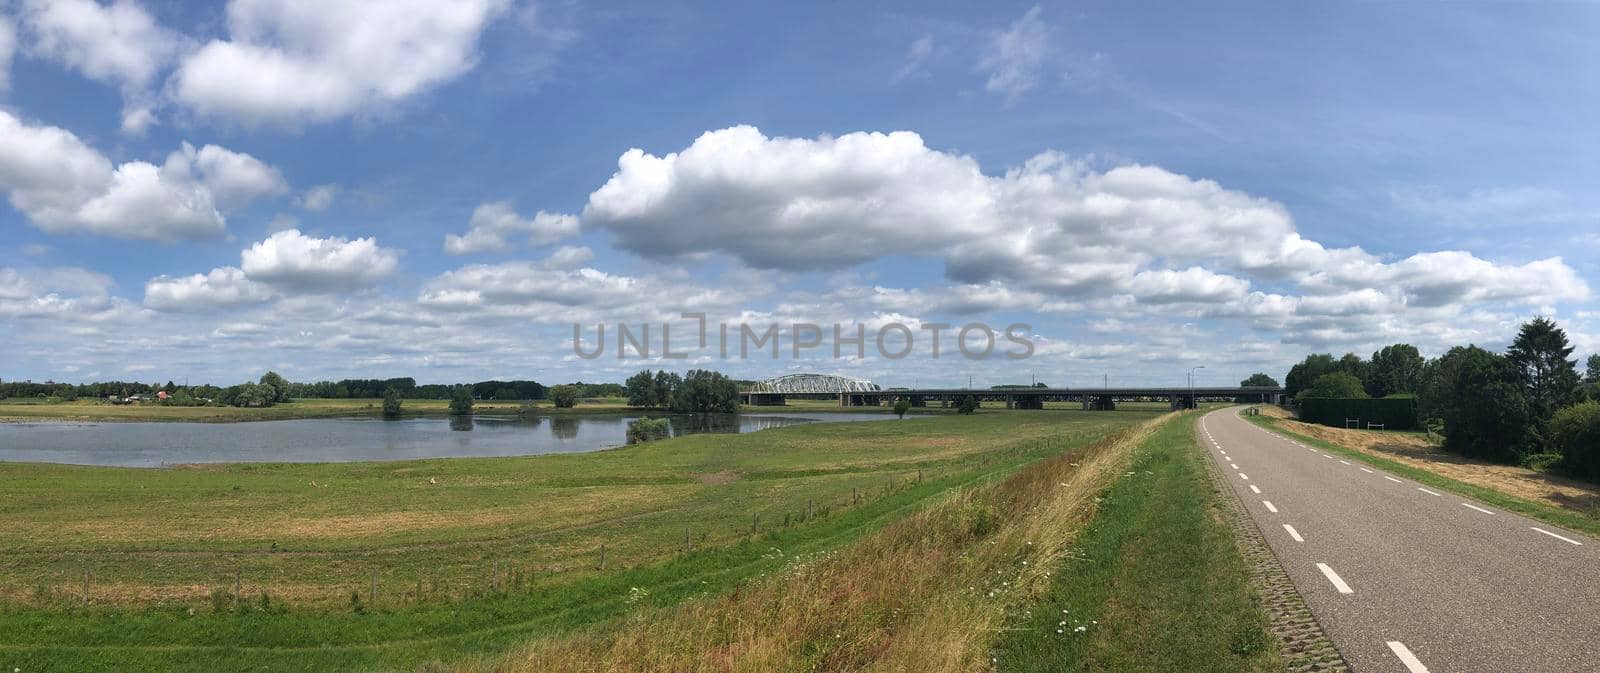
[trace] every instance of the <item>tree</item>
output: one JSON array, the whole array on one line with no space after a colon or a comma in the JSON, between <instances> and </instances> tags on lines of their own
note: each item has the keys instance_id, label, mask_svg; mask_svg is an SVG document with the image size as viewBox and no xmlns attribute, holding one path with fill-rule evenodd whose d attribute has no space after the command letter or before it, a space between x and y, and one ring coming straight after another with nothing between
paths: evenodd
<instances>
[{"instance_id":1,"label":"tree","mask_svg":"<svg viewBox=\"0 0 1600 673\"><path fill-rule=\"evenodd\" d=\"M659 406L661 402L656 396L655 377L647 368L628 378L624 385L628 406L650 408Z\"/></svg>"},{"instance_id":2,"label":"tree","mask_svg":"<svg viewBox=\"0 0 1600 673\"><path fill-rule=\"evenodd\" d=\"M893 408L894 413L902 420L904 416L911 408L911 403L909 399L905 397L900 397L895 402Z\"/></svg>"},{"instance_id":3,"label":"tree","mask_svg":"<svg viewBox=\"0 0 1600 673\"><path fill-rule=\"evenodd\" d=\"M1276 387L1279 385L1278 381L1266 374L1257 372L1239 383L1241 387Z\"/></svg>"},{"instance_id":4,"label":"tree","mask_svg":"<svg viewBox=\"0 0 1600 673\"><path fill-rule=\"evenodd\" d=\"M655 405L659 407L666 407L671 406L674 394L683 380L678 374L659 369L655 374L654 385L654 395Z\"/></svg>"},{"instance_id":5,"label":"tree","mask_svg":"<svg viewBox=\"0 0 1600 673\"><path fill-rule=\"evenodd\" d=\"M975 396L971 395L967 395L958 401L957 408L958 413L965 414L974 414L979 407L979 402Z\"/></svg>"},{"instance_id":6,"label":"tree","mask_svg":"<svg viewBox=\"0 0 1600 673\"><path fill-rule=\"evenodd\" d=\"M1600 354L1593 354L1587 357L1584 377L1583 381L1587 384L1592 385L1600 384Z\"/></svg>"},{"instance_id":7,"label":"tree","mask_svg":"<svg viewBox=\"0 0 1600 673\"><path fill-rule=\"evenodd\" d=\"M1454 402L1453 397L1457 372L1462 358L1470 347L1458 347L1451 348L1443 356L1427 361L1422 371L1417 392L1419 417L1425 426L1431 421L1437 420L1441 422Z\"/></svg>"},{"instance_id":8,"label":"tree","mask_svg":"<svg viewBox=\"0 0 1600 673\"><path fill-rule=\"evenodd\" d=\"M733 380L716 371L696 369L687 373L671 395L671 410L676 413L734 413L738 411L739 398L738 389Z\"/></svg>"},{"instance_id":9,"label":"tree","mask_svg":"<svg viewBox=\"0 0 1600 673\"><path fill-rule=\"evenodd\" d=\"M1393 344L1374 352L1367 368L1367 376L1364 380L1367 392L1373 397L1384 397L1394 394L1408 393L1413 394L1419 390L1425 362L1418 349L1409 344Z\"/></svg>"},{"instance_id":10,"label":"tree","mask_svg":"<svg viewBox=\"0 0 1600 673\"><path fill-rule=\"evenodd\" d=\"M1302 362L1293 366L1286 375L1285 382L1285 393L1292 398L1298 397L1299 392L1310 387L1318 377L1336 370L1337 365L1331 354L1313 354L1307 356Z\"/></svg>"},{"instance_id":11,"label":"tree","mask_svg":"<svg viewBox=\"0 0 1600 673\"><path fill-rule=\"evenodd\" d=\"M274 403L283 402L287 402L291 400L290 395L289 383L280 375L272 371L270 371L261 376L258 384L271 387L272 393L272 400Z\"/></svg>"},{"instance_id":12,"label":"tree","mask_svg":"<svg viewBox=\"0 0 1600 673\"><path fill-rule=\"evenodd\" d=\"M385 389L383 396L383 415L388 418L398 418L402 413L402 402L399 390L392 386Z\"/></svg>"},{"instance_id":13,"label":"tree","mask_svg":"<svg viewBox=\"0 0 1600 673\"><path fill-rule=\"evenodd\" d=\"M1535 419L1541 422L1548 420L1556 409L1570 404L1576 397L1578 379L1575 360L1567 360L1574 349L1569 343L1565 332L1552 320L1542 317L1538 317L1522 326L1507 352L1506 358L1523 376Z\"/></svg>"},{"instance_id":14,"label":"tree","mask_svg":"<svg viewBox=\"0 0 1600 673\"><path fill-rule=\"evenodd\" d=\"M474 403L471 388L467 386L457 386L452 392L452 396L449 405L449 414L457 416L472 415Z\"/></svg>"},{"instance_id":15,"label":"tree","mask_svg":"<svg viewBox=\"0 0 1600 673\"><path fill-rule=\"evenodd\" d=\"M1553 415L1547 431L1552 445L1563 455L1563 466L1574 474L1590 480L1600 482L1600 403L1589 401L1561 409Z\"/></svg>"},{"instance_id":16,"label":"tree","mask_svg":"<svg viewBox=\"0 0 1600 673\"><path fill-rule=\"evenodd\" d=\"M1359 399L1368 397L1360 380L1352 374L1342 371L1337 371L1318 377L1311 386L1300 393L1300 398L1313 398Z\"/></svg>"},{"instance_id":17,"label":"tree","mask_svg":"<svg viewBox=\"0 0 1600 673\"><path fill-rule=\"evenodd\" d=\"M575 406L578 400L578 389L572 385L558 385L549 389L549 395L554 406L558 408L571 408Z\"/></svg>"},{"instance_id":18,"label":"tree","mask_svg":"<svg viewBox=\"0 0 1600 673\"><path fill-rule=\"evenodd\" d=\"M1465 455L1513 464L1532 447L1535 416L1521 372L1507 357L1489 352L1475 346L1469 346L1458 353L1450 401L1445 407L1445 448Z\"/></svg>"}]
</instances>

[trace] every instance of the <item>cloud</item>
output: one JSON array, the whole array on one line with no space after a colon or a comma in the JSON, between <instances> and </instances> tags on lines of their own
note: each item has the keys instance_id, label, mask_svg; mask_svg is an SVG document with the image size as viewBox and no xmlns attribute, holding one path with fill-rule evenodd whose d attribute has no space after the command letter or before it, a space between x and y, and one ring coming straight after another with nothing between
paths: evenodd
<instances>
[{"instance_id":1,"label":"cloud","mask_svg":"<svg viewBox=\"0 0 1600 673\"><path fill-rule=\"evenodd\" d=\"M897 70L892 80L897 83L914 77L926 75L925 67L934 50L934 39L932 34L925 34L913 41L908 49L901 65Z\"/></svg>"},{"instance_id":2,"label":"cloud","mask_svg":"<svg viewBox=\"0 0 1600 673\"><path fill-rule=\"evenodd\" d=\"M248 279L240 268L233 267L220 267L208 273L174 278L163 275L148 281L145 287L144 306L163 311L203 311L218 308L264 303L273 299L275 295L271 289L265 285Z\"/></svg>"},{"instance_id":3,"label":"cloud","mask_svg":"<svg viewBox=\"0 0 1600 673\"><path fill-rule=\"evenodd\" d=\"M26 214L33 226L50 233L90 233L122 238L168 241L214 237L225 230L223 211L243 206L251 200L285 190L281 174L252 157L211 145L196 150L186 143L160 166L136 160L117 165L63 128L29 125L5 111L0 111L0 187L8 192L12 205Z\"/></svg>"},{"instance_id":4,"label":"cloud","mask_svg":"<svg viewBox=\"0 0 1600 673\"><path fill-rule=\"evenodd\" d=\"M231 0L227 13L228 39L213 40L183 58L171 82L174 99L202 115L238 121L247 125L265 124L292 125L381 112L458 77L476 67L478 39L487 25L507 11L510 0L465 0L447 3L416 0L371 3L358 0Z\"/></svg>"},{"instance_id":5,"label":"cloud","mask_svg":"<svg viewBox=\"0 0 1600 673\"><path fill-rule=\"evenodd\" d=\"M0 319L53 319L71 322L99 321L127 313L130 309L127 303L108 294L115 283L108 276L92 270L75 267L26 268L0 268Z\"/></svg>"},{"instance_id":6,"label":"cloud","mask_svg":"<svg viewBox=\"0 0 1600 673\"><path fill-rule=\"evenodd\" d=\"M213 145L207 145L196 151L186 143L182 146L184 153L202 177L202 182L221 210L232 210L264 196L285 194L288 190L287 183L279 171L247 154L235 152Z\"/></svg>"},{"instance_id":7,"label":"cloud","mask_svg":"<svg viewBox=\"0 0 1600 673\"><path fill-rule=\"evenodd\" d=\"M324 184L312 187L306 190L298 200L298 204L303 208L309 211L318 212L325 211L333 203L341 188L336 184Z\"/></svg>"},{"instance_id":8,"label":"cloud","mask_svg":"<svg viewBox=\"0 0 1600 673\"><path fill-rule=\"evenodd\" d=\"M556 269L574 269L582 267L594 258L594 253L590 248L583 246L562 246L551 253L542 263L545 268Z\"/></svg>"},{"instance_id":9,"label":"cloud","mask_svg":"<svg viewBox=\"0 0 1600 673\"><path fill-rule=\"evenodd\" d=\"M1393 316L1445 306L1456 312L1473 305L1537 306L1588 298L1588 284L1558 257L1517 264L1496 262L1461 251L1420 252L1392 261L1356 248L1330 248L1300 235L1286 207L1272 201L1152 166L1129 164L1102 169L1049 150L997 176L985 175L973 158L930 149L916 133L857 133L813 139L769 138L749 126L706 132L681 152L657 156L634 148L621 156L616 173L590 196L582 216L583 226L612 233L614 246L655 260L691 259L720 252L758 270L836 271L890 256L925 256L944 260L946 275L978 300L970 309L1009 305L977 290L1002 287L1013 295L1066 308L1085 301L1111 311L1138 311L1140 306L1244 317L1261 325L1322 330L1313 322L1295 322L1294 315L1316 316L1346 305ZM899 297L906 307L960 312L960 302L923 293ZM1382 302L1354 293L1381 287ZM1282 291L1252 291L1256 282Z\"/></svg>"},{"instance_id":10,"label":"cloud","mask_svg":"<svg viewBox=\"0 0 1600 673\"><path fill-rule=\"evenodd\" d=\"M453 255L487 252L505 252L509 247L507 236L527 236L531 245L546 245L576 235L579 229L578 219L571 215L539 211L531 218L521 218L508 202L484 203L475 209L470 219L468 232L464 235L446 234L444 250Z\"/></svg>"},{"instance_id":11,"label":"cloud","mask_svg":"<svg viewBox=\"0 0 1600 673\"><path fill-rule=\"evenodd\" d=\"M106 6L92 0L26 0L20 15L31 37L30 52L73 68L89 78L119 86L124 95L123 131L138 133L155 121L152 86L158 74L173 62L187 44L181 36L158 25L144 8L132 0L117 0Z\"/></svg>"},{"instance_id":12,"label":"cloud","mask_svg":"<svg viewBox=\"0 0 1600 673\"><path fill-rule=\"evenodd\" d=\"M248 279L302 292L349 291L370 286L379 280L392 274L398 267L399 251L378 246L374 238L347 239L340 237L321 238L306 236L295 228L275 233L241 252L241 269Z\"/></svg>"},{"instance_id":13,"label":"cloud","mask_svg":"<svg viewBox=\"0 0 1600 673\"><path fill-rule=\"evenodd\" d=\"M1015 102L1037 86L1043 66L1050 51L1049 27L1043 21L1041 7L1035 6L1005 29L992 35L978 63L978 70L987 75L985 90L1003 96L1008 104Z\"/></svg>"}]
</instances>

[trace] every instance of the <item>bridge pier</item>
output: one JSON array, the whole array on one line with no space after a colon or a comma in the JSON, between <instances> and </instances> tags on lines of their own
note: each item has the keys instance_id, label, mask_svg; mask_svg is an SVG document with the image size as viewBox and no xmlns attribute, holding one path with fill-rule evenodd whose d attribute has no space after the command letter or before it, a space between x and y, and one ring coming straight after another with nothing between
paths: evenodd
<instances>
[{"instance_id":1,"label":"bridge pier","mask_svg":"<svg viewBox=\"0 0 1600 673\"><path fill-rule=\"evenodd\" d=\"M1087 395L1083 397L1083 410L1110 411L1115 411L1115 403L1112 395Z\"/></svg>"}]
</instances>

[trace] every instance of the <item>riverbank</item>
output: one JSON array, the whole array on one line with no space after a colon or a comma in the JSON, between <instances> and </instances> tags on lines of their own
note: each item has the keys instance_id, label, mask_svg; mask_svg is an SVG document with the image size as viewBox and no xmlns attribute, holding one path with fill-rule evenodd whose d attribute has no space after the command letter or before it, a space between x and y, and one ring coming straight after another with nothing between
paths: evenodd
<instances>
[{"instance_id":1,"label":"riverbank","mask_svg":"<svg viewBox=\"0 0 1600 673\"><path fill-rule=\"evenodd\" d=\"M241 464L150 470L0 463L10 496L0 503L0 593L10 605L0 613L0 651L17 654L0 663L29 670L75 670L114 663L151 668L298 670L397 667L502 650L535 634L559 632L648 606L662 606L782 567L795 555L826 552L915 511L928 498L1115 433L1156 413L985 411L976 415L792 426L742 435L697 435L596 453L496 459L458 459L352 464ZM208 646L219 641L240 645L225 651ZM88 608L83 607L84 572L88 573Z\"/></svg>"}]
</instances>

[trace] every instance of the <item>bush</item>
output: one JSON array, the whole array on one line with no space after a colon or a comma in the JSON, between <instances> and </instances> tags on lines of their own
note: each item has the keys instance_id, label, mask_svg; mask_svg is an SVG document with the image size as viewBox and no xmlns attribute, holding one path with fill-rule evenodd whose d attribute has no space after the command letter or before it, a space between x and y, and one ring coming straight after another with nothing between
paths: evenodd
<instances>
[{"instance_id":1,"label":"bush","mask_svg":"<svg viewBox=\"0 0 1600 673\"><path fill-rule=\"evenodd\" d=\"M629 445L671 437L671 425L669 419L640 418L629 423L626 436Z\"/></svg>"},{"instance_id":2,"label":"bush","mask_svg":"<svg viewBox=\"0 0 1600 673\"><path fill-rule=\"evenodd\" d=\"M395 387L390 387L385 390L383 397L383 415L388 418L396 418L400 416L402 412L402 402L399 391Z\"/></svg>"},{"instance_id":3,"label":"bush","mask_svg":"<svg viewBox=\"0 0 1600 673\"><path fill-rule=\"evenodd\" d=\"M971 395L966 395L958 402L957 411L962 414L973 414L979 407L979 403L975 396Z\"/></svg>"},{"instance_id":4,"label":"bush","mask_svg":"<svg viewBox=\"0 0 1600 673\"><path fill-rule=\"evenodd\" d=\"M893 408L895 414L902 419L906 413L911 409L911 401L903 396L895 401Z\"/></svg>"},{"instance_id":5,"label":"bush","mask_svg":"<svg viewBox=\"0 0 1600 673\"><path fill-rule=\"evenodd\" d=\"M549 396L554 406L558 408L571 408L575 406L578 400L578 392L577 388L571 385L558 385L553 387L549 391Z\"/></svg>"},{"instance_id":6,"label":"bush","mask_svg":"<svg viewBox=\"0 0 1600 673\"><path fill-rule=\"evenodd\" d=\"M470 387L462 386L456 388L452 393L451 400L449 404L449 414L459 416L473 414L474 401Z\"/></svg>"},{"instance_id":7,"label":"bush","mask_svg":"<svg viewBox=\"0 0 1600 673\"><path fill-rule=\"evenodd\" d=\"M1556 411L1549 424L1548 434L1552 446L1561 453L1563 467L1577 476L1594 481L1600 481L1600 403L1584 402Z\"/></svg>"},{"instance_id":8,"label":"bush","mask_svg":"<svg viewBox=\"0 0 1600 673\"><path fill-rule=\"evenodd\" d=\"M1303 421L1335 427L1346 427L1345 419L1357 419L1360 427L1365 428L1370 423L1379 424L1390 430L1406 430L1418 428L1416 400L1408 397L1374 398L1327 398L1306 396L1297 402L1297 415Z\"/></svg>"}]
</instances>

